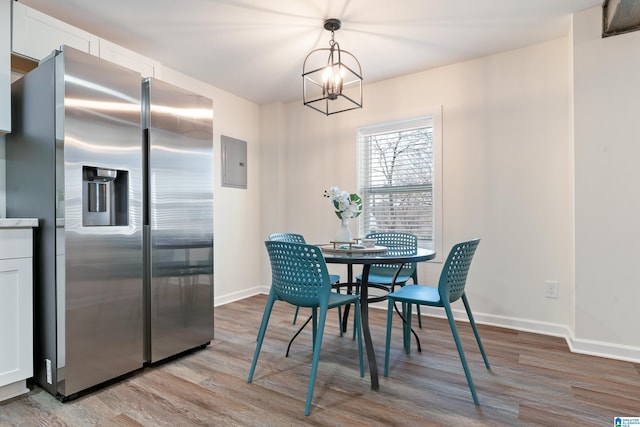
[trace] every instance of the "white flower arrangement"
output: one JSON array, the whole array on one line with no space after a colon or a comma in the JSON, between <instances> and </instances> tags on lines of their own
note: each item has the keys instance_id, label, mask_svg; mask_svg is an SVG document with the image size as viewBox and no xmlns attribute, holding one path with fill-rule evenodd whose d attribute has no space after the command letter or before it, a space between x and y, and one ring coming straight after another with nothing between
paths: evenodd
<instances>
[{"instance_id":1,"label":"white flower arrangement","mask_svg":"<svg viewBox=\"0 0 640 427\"><path fill-rule=\"evenodd\" d=\"M347 191L340 190L337 186L332 186L329 190L324 192L324 197L328 197L334 206L336 215L342 220L349 220L358 217L362 212L362 199L358 194L354 193L349 194Z\"/></svg>"}]
</instances>

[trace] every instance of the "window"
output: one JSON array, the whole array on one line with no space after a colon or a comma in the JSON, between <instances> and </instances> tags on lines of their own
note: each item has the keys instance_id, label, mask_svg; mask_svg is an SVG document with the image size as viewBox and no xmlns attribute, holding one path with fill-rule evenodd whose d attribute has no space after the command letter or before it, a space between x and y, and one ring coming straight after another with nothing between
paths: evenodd
<instances>
[{"instance_id":1,"label":"window","mask_svg":"<svg viewBox=\"0 0 640 427\"><path fill-rule=\"evenodd\" d=\"M359 128L360 175L359 192L363 199L363 212L360 222L361 232L365 235L372 232L392 231L410 233L417 236L420 247L437 249L439 245L441 230L441 197L439 189L441 172L440 161L441 146L440 113L414 119Z\"/></svg>"}]
</instances>

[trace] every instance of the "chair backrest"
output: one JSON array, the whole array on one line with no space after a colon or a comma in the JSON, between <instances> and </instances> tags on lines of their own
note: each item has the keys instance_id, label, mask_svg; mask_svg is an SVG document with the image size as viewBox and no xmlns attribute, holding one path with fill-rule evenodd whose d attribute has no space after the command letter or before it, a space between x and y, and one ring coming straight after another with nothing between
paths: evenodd
<instances>
[{"instance_id":1,"label":"chair backrest","mask_svg":"<svg viewBox=\"0 0 640 427\"><path fill-rule=\"evenodd\" d=\"M270 260L272 273L272 288L280 299L295 305L307 307L321 306L328 303L331 284L325 260L320 248L316 246L297 243L277 241L266 241L265 243Z\"/></svg>"},{"instance_id":2,"label":"chair backrest","mask_svg":"<svg viewBox=\"0 0 640 427\"><path fill-rule=\"evenodd\" d=\"M375 232L367 234L366 238L375 238L377 246L386 246L392 253L394 249L402 251L406 250L411 251L415 251L418 246L417 237L413 234L394 232ZM399 264L372 264L370 274L383 275L388 275L392 277L398 269ZM411 276L417 279L414 275L416 271L416 267L415 263L405 263L399 274L403 276Z\"/></svg>"},{"instance_id":3,"label":"chair backrest","mask_svg":"<svg viewBox=\"0 0 640 427\"><path fill-rule=\"evenodd\" d=\"M269 241L280 241L296 243L306 243L305 239L301 234L289 233L274 233L269 236Z\"/></svg>"},{"instance_id":4,"label":"chair backrest","mask_svg":"<svg viewBox=\"0 0 640 427\"><path fill-rule=\"evenodd\" d=\"M438 288L440 297L443 302L448 298L449 302L453 302L459 299L464 293L469 268L480 239L475 239L468 241L459 243L454 245L451 250L443 267L440 277Z\"/></svg>"}]
</instances>

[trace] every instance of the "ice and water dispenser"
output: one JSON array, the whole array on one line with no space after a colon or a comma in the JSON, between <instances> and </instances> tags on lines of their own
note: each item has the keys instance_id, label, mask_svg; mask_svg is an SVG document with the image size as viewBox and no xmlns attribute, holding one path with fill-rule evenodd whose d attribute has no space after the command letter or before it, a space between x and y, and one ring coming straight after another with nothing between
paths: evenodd
<instances>
[{"instance_id":1,"label":"ice and water dispenser","mask_svg":"<svg viewBox=\"0 0 640 427\"><path fill-rule=\"evenodd\" d=\"M82 212L83 226L128 226L128 202L129 198L128 171L90 166L83 166L83 207Z\"/></svg>"}]
</instances>

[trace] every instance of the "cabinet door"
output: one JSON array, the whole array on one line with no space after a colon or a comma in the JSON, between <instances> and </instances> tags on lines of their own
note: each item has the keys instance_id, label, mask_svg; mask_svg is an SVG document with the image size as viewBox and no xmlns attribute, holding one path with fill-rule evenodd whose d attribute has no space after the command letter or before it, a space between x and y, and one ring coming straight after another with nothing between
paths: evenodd
<instances>
[{"instance_id":1,"label":"cabinet door","mask_svg":"<svg viewBox=\"0 0 640 427\"><path fill-rule=\"evenodd\" d=\"M38 60L41 60L49 55L53 50L58 49L64 44L95 56L99 55L99 38L91 34L16 2L13 2L13 42L12 49L14 53Z\"/></svg>"},{"instance_id":2,"label":"cabinet door","mask_svg":"<svg viewBox=\"0 0 640 427\"><path fill-rule=\"evenodd\" d=\"M160 63L144 56L103 39L100 39L100 57L111 62L125 67L140 73L142 77L151 77L160 78Z\"/></svg>"},{"instance_id":3,"label":"cabinet door","mask_svg":"<svg viewBox=\"0 0 640 427\"><path fill-rule=\"evenodd\" d=\"M10 65L11 15L11 4L14 2L6 1L0 1L0 135L10 132L11 128L10 91Z\"/></svg>"},{"instance_id":4,"label":"cabinet door","mask_svg":"<svg viewBox=\"0 0 640 427\"><path fill-rule=\"evenodd\" d=\"M33 321L32 264L32 258L0 259L0 349L0 387L26 379L33 376Z\"/></svg>"}]
</instances>

